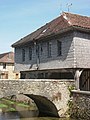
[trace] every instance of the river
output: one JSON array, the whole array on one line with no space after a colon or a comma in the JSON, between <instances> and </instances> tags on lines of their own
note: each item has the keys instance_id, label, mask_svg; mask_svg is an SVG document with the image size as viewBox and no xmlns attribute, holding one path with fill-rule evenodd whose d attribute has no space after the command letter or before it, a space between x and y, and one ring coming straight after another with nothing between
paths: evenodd
<instances>
[{"instance_id":1,"label":"river","mask_svg":"<svg viewBox=\"0 0 90 120\"><path fill-rule=\"evenodd\" d=\"M0 120L75 120L77 119L65 118L56 118L52 117L54 118L50 117L32 117L26 118L28 117L24 118L19 118L21 117L17 114L19 113L13 113L13 111L10 115L10 113L8 114L9 113L1 114L0 115Z\"/></svg>"},{"instance_id":2,"label":"river","mask_svg":"<svg viewBox=\"0 0 90 120\"><path fill-rule=\"evenodd\" d=\"M74 120L76 119L63 118L59 118L45 117L38 117L39 112L38 109L37 109L34 107L32 107L28 105L26 105L22 103L18 103L4 99L1 99L0 102L0 120Z\"/></svg>"}]
</instances>

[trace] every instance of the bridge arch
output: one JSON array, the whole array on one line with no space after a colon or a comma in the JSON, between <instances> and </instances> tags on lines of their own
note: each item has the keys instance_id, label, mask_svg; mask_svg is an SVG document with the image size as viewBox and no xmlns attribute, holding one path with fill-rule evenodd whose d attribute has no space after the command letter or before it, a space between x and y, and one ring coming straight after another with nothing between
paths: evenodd
<instances>
[{"instance_id":1,"label":"bridge arch","mask_svg":"<svg viewBox=\"0 0 90 120\"><path fill-rule=\"evenodd\" d=\"M17 99L17 97L15 96L19 95L23 95L33 100L35 103L38 109L39 113L39 115L37 116L43 117L47 117L45 116L50 117L59 117L58 111L55 105L47 98L43 96L39 95L29 94L25 94L22 93L18 94L5 97L3 98L7 98L10 97L8 98L12 100L14 98L16 101Z\"/></svg>"},{"instance_id":2,"label":"bridge arch","mask_svg":"<svg viewBox=\"0 0 90 120\"><path fill-rule=\"evenodd\" d=\"M44 116L55 117L59 117L57 108L56 107L50 100L43 96L30 94L23 94L26 96L32 99L33 101L34 99L35 104L36 104L39 111L39 116Z\"/></svg>"}]
</instances>

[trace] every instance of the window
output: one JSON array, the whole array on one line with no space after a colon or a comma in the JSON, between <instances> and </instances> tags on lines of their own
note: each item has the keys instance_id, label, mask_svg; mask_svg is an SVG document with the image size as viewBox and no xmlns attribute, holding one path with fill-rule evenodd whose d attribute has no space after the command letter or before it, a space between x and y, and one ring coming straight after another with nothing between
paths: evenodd
<instances>
[{"instance_id":1,"label":"window","mask_svg":"<svg viewBox=\"0 0 90 120\"><path fill-rule=\"evenodd\" d=\"M39 59L39 45L37 43L36 48L36 54Z\"/></svg>"},{"instance_id":2,"label":"window","mask_svg":"<svg viewBox=\"0 0 90 120\"><path fill-rule=\"evenodd\" d=\"M21 76L20 77L21 79L25 79L26 77L26 73L22 73L20 74Z\"/></svg>"},{"instance_id":3,"label":"window","mask_svg":"<svg viewBox=\"0 0 90 120\"><path fill-rule=\"evenodd\" d=\"M22 61L25 61L25 49L22 49Z\"/></svg>"},{"instance_id":4,"label":"window","mask_svg":"<svg viewBox=\"0 0 90 120\"><path fill-rule=\"evenodd\" d=\"M57 41L57 48L58 56L61 56L62 54L62 45L61 41Z\"/></svg>"},{"instance_id":5,"label":"window","mask_svg":"<svg viewBox=\"0 0 90 120\"><path fill-rule=\"evenodd\" d=\"M6 63L3 63L3 69L6 69Z\"/></svg>"},{"instance_id":6,"label":"window","mask_svg":"<svg viewBox=\"0 0 90 120\"><path fill-rule=\"evenodd\" d=\"M29 60L32 60L32 49L33 48L29 47Z\"/></svg>"},{"instance_id":7,"label":"window","mask_svg":"<svg viewBox=\"0 0 90 120\"><path fill-rule=\"evenodd\" d=\"M15 78L18 79L19 79L19 74L17 72Z\"/></svg>"},{"instance_id":8,"label":"window","mask_svg":"<svg viewBox=\"0 0 90 120\"><path fill-rule=\"evenodd\" d=\"M41 56L43 52L42 42L41 45Z\"/></svg>"},{"instance_id":9,"label":"window","mask_svg":"<svg viewBox=\"0 0 90 120\"><path fill-rule=\"evenodd\" d=\"M51 42L47 42L47 49L48 57L51 57Z\"/></svg>"}]
</instances>

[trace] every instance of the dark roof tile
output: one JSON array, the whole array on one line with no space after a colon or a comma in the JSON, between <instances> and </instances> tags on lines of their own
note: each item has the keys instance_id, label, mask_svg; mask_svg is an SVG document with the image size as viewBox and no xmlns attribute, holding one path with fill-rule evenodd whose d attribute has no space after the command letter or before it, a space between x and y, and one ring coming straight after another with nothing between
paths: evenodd
<instances>
[{"instance_id":1,"label":"dark roof tile","mask_svg":"<svg viewBox=\"0 0 90 120\"><path fill-rule=\"evenodd\" d=\"M83 28L88 29L90 29L90 17L83 16L75 14L67 13L64 12L62 15L55 19L45 25L38 29L34 32L30 34L18 41L12 45L12 47L16 47L22 45L23 45L31 41L39 39L44 38L51 35L56 35L60 33L62 33L60 32L70 27L74 27L74 26Z\"/></svg>"}]
</instances>

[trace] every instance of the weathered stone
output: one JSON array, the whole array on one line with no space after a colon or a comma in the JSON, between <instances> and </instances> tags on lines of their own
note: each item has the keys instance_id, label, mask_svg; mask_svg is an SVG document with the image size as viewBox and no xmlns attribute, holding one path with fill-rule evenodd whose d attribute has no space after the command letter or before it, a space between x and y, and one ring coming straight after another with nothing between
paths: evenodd
<instances>
[{"instance_id":1,"label":"weathered stone","mask_svg":"<svg viewBox=\"0 0 90 120\"><path fill-rule=\"evenodd\" d=\"M15 95L17 95L21 93L26 94L36 95L37 97L41 96L43 99L43 96L46 97L47 100L51 100L49 101L55 105L60 116L64 116L66 112L68 107L67 104L70 97L68 96L70 95L68 87L73 85L74 83L74 81L72 80L60 80L40 79L42 80L38 79L28 79L24 80L0 80L0 97L5 97Z\"/></svg>"},{"instance_id":2,"label":"weathered stone","mask_svg":"<svg viewBox=\"0 0 90 120\"><path fill-rule=\"evenodd\" d=\"M90 120L90 92L86 91L74 91L76 90L72 91L72 100L71 104L73 105L69 106L70 107L69 111L70 109L69 113L70 111L70 116L73 117L80 119L80 118L86 120Z\"/></svg>"}]
</instances>

